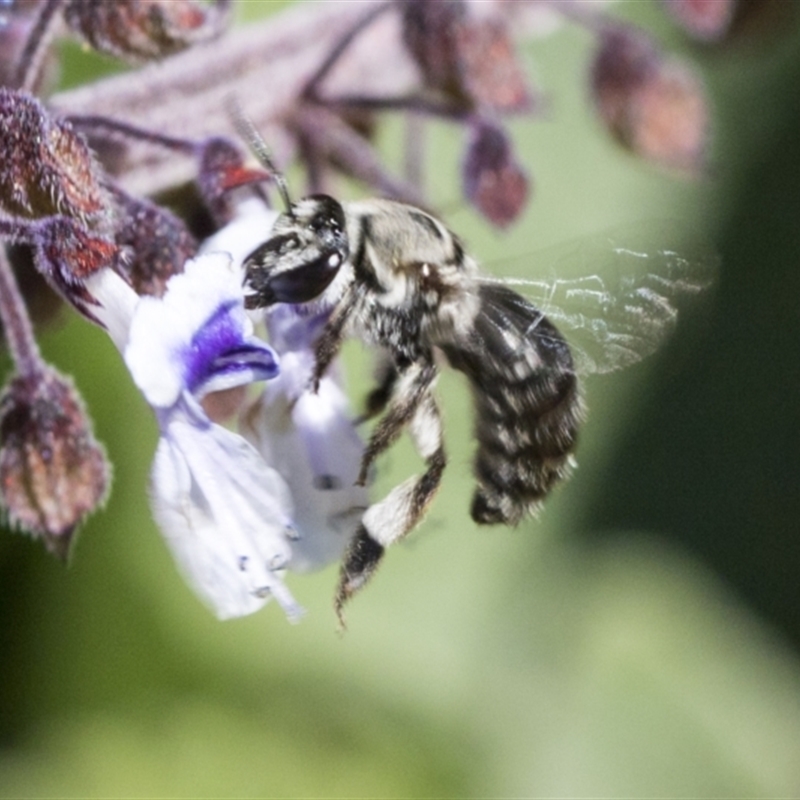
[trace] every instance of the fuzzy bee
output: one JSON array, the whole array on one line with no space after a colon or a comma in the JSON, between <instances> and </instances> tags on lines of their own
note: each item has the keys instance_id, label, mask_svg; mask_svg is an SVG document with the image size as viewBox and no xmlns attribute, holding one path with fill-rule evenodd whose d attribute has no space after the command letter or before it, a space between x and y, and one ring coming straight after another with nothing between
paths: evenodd
<instances>
[{"instance_id":1,"label":"fuzzy bee","mask_svg":"<svg viewBox=\"0 0 800 800\"><path fill-rule=\"evenodd\" d=\"M315 366L310 388L313 392L347 336L356 337L382 354L381 379L367 399L367 417L381 415L364 451L357 483L365 484L371 464L407 429L425 465L424 474L408 479L367 510L344 556L335 603L340 618L343 604L370 579L387 548L417 526L437 491L446 463L441 417L433 391L442 357L468 378L474 401L477 448L474 464L476 484L470 511L476 523L515 525L536 511L555 484L569 474L583 409L576 359L583 371L606 372L635 362L654 350L675 319L674 297L703 288L711 278L710 260L688 259L663 250L645 275L625 274L611 289L596 276L575 281L527 282L526 293L538 293L541 304L566 329L575 329L585 340L575 351L544 312L504 282L482 276L457 236L432 215L416 207L381 199L342 203L327 195L314 195L290 204L283 188L288 210L278 217L270 238L246 258L246 306L252 310L286 302L307 313L327 313L327 322L315 345ZM571 315L559 309L558 303L578 308Z\"/></svg>"}]
</instances>

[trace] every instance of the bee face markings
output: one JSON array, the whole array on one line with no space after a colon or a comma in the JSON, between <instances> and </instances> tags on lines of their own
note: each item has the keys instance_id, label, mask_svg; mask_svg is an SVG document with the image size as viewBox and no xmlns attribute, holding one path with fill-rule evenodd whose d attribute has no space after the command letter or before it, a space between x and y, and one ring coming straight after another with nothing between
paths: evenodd
<instances>
[{"instance_id":1,"label":"bee face markings","mask_svg":"<svg viewBox=\"0 0 800 800\"><path fill-rule=\"evenodd\" d=\"M335 199L322 195L302 199L280 216L274 225L274 235L247 257L244 264L246 283L253 292L246 297L246 306L251 309L265 307L278 303L302 304L318 298L335 279L349 252L343 207Z\"/></svg>"}]
</instances>

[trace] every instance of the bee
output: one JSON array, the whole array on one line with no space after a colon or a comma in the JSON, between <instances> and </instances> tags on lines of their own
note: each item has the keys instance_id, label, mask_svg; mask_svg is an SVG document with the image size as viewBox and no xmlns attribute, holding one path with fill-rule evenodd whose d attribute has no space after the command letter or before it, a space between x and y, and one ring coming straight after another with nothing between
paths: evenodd
<instances>
[{"instance_id":1,"label":"bee","mask_svg":"<svg viewBox=\"0 0 800 800\"><path fill-rule=\"evenodd\" d=\"M442 421L434 390L442 359L467 377L474 402L475 482L469 513L477 524L513 526L537 512L554 486L570 474L584 406L578 372L607 372L632 364L653 351L676 320L675 298L708 286L715 270L713 253L690 259L668 250L661 251L645 275L633 268L610 287L596 275L578 280L525 281L527 294L538 298L538 305L512 288L509 282L483 276L460 239L436 217L420 208L386 199L343 202L319 193L291 203L285 181L273 166L259 138L245 131L262 163L270 167L286 206L267 239L244 260L247 309L264 309L280 303L292 304L299 313L328 316L314 347L315 362L308 390L315 391L346 337L355 337L380 354L379 382L367 397L365 419L380 416L364 450L356 484L365 485L374 461L407 430L426 468L422 474L406 480L367 509L343 557L334 606L341 621L343 605L371 579L387 548L407 535L422 519L438 489L446 464ZM571 348L555 322L584 340ZM644 255L630 249L617 254L636 259Z\"/></svg>"}]
</instances>

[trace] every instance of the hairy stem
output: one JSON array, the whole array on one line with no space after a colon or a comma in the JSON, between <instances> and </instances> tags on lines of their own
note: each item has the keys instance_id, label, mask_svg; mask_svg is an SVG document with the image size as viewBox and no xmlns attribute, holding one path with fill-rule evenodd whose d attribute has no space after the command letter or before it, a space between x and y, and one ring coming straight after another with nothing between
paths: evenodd
<instances>
[{"instance_id":1,"label":"hairy stem","mask_svg":"<svg viewBox=\"0 0 800 800\"><path fill-rule=\"evenodd\" d=\"M169 136L122 121L99 115L82 115L78 114L65 117L73 127L88 133L117 133L130 139L151 143L168 149L191 154L196 152L199 143L190 140Z\"/></svg>"},{"instance_id":2,"label":"hairy stem","mask_svg":"<svg viewBox=\"0 0 800 800\"><path fill-rule=\"evenodd\" d=\"M2 323L9 349L19 375L33 375L41 371L42 363L38 347L35 340L31 323L15 277L4 247L0 247L0 319Z\"/></svg>"},{"instance_id":3,"label":"hairy stem","mask_svg":"<svg viewBox=\"0 0 800 800\"><path fill-rule=\"evenodd\" d=\"M380 3L367 11L365 15L355 23L347 33L341 37L319 67L308 80L303 91L304 99L318 99L317 89L320 83L344 54L358 35L365 29L379 16L395 4L390 0Z\"/></svg>"},{"instance_id":4,"label":"hairy stem","mask_svg":"<svg viewBox=\"0 0 800 800\"><path fill-rule=\"evenodd\" d=\"M114 76L51 97L49 106L63 115L106 116L132 126L158 131L166 137L200 140L212 135L238 137L229 112L229 97L234 95L245 116L252 120L264 137L279 164L288 162L296 149L291 135L282 122L296 108L298 97L335 46L372 7L382 6L385 0L364 0L360 2L303 3L261 22L238 28L213 43L200 44L180 54L132 72ZM358 37L326 78L326 87L337 93L375 92L407 93L414 84L416 72L400 40L397 14L385 14L371 24L369 36ZM142 141L127 142L118 177L130 193L152 195L193 179L196 169L195 161Z\"/></svg>"},{"instance_id":5,"label":"hairy stem","mask_svg":"<svg viewBox=\"0 0 800 800\"><path fill-rule=\"evenodd\" d=\"M27 91L33 91L40 74L42 64L59 19L58 13L64 4L64 0L46 0L39 11L39 15L32 28L17 65L14 84L17 88Z\"/></svg>"}]
</instances>

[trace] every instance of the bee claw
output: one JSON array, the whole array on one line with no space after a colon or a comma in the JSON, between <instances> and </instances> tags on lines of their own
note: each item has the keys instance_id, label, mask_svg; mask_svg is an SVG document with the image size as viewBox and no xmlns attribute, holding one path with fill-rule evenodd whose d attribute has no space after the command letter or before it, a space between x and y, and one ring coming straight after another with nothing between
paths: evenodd
<instances>
[{"instance_id":1,"label":"bee claw","mask_svg":"<svg viewBox=\"0 0 800 800\"><path fill-rule=\"evenodd\" d=\"M371 537L362 523L349 544L342 563L337 589L334 599L334 609L338 620L340 633L347 629L342 607L367 584L376 570L382 558L385 548Z\"/></svg>"}]
</instances>

